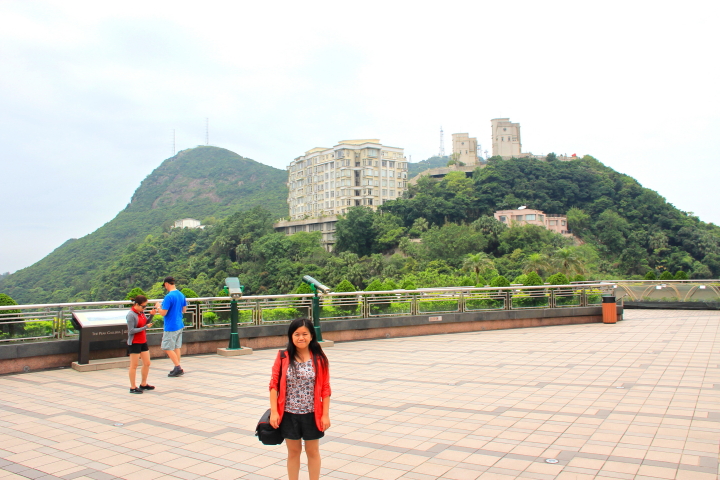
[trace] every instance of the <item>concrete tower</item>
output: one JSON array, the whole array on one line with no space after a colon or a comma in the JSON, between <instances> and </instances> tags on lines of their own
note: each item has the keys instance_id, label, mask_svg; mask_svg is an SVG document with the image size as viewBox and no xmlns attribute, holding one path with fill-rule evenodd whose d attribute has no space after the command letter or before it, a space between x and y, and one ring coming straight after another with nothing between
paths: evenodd
<instances>
[{"instance_id":1,"label":"concrete tower","mask_svg":"<svg viewBox=\"0 0 720 480\"><path fill-rule=\"evenodd\" d=\"M469 133L457 133L452 134L453 150L453 154L459 154L458 160L469 166L478 164L477 147L477 139L469 137Z\"/></svg>"},{"instance_id":2,"label":"concrete tower","mask_svg":"<svg viewBox=\"0 0 720 480\"><path fill-rule=\"evenodd\" d=\"M512 123L509 118L497 118L491 120L492 136L492 152L493 156L502 156L503 158L518 157L521 155L522 147L521 148L520 123Z\"/></svg>"}]
</instances>

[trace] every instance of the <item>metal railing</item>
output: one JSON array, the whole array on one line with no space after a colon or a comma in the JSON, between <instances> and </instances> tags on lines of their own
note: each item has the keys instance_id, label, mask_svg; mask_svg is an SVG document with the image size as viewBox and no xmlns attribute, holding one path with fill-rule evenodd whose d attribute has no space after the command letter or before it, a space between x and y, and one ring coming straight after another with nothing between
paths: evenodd
<instances>
[{"instance_id":1,"label":"metal railing","mask_svg":"<svg viewBox=\"0 0 720 480\"><path fill-rule=\"evenodd\" d=\"M610 280L605 282L617 285L616 297L622 299L627 302L720 302L720 280ZM591 282L579 282L574 285L578 285Z\"/></svg>"},{"instance_id":2,"label":"metal railing","mask_svg":"<svg viewBox=\"0 0 720 480\"><path fill-rule=\"evenodd\" d=\"M599 305L602 296L614 294L615 283L585 283L573 285L559 285L495 287L468 287L428 288L413 290L335 292L322 295L320 301L320 319L325 320L339 320L381 317L391 317L503 310L560 308ZM132 301L95 302L0 306L0 342L45 341L75 338L79 333L72 321L72 310L115 308L130 308ZM312 316L312 294L248 296L238 300L239 326L284 324L298 318ZM185 329L198 330L225 327L230 325L230 297L225 297L188 298L189 305L184 317ZM163 330L163 317L155 316L150 332ZM159 300L149 300L151 305Z\"/></svg>"}]
</instances>

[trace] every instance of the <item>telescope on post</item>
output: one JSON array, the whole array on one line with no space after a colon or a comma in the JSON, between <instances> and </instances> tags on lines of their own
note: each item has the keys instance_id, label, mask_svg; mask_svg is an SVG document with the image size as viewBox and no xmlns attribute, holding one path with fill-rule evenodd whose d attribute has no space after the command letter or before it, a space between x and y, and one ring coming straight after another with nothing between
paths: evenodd
<instances>
[{"instance_id":1,"label":"telescope on post","mask_svg":"<svg viewBox=\"0 0 720 480\"><path fill-rule=\"evenodd\" d=\"M325 294L330 293L330 288L308 275L302 277L302 281L309 285L313 293L312 304L312 319L317 341L326 346L333 346L334 342L328 340L328 341L323 340L320 323L320 304L318 295L318 291Z\"/></svg>"},{"instance_id":2,"label":"telescope on post","mask_svg":"<svg viewBox=\"0 0 720 480\"><path fill-rule=\"evenodd\" d=\"M305 283L309 285L315 294L318 290L324 293L330 293L330 288L321 283L309 275L305 275L302 279Z\"/></svg>"},{"instance_id":3,"label":"telescope on post","mask_svg":"<svg viewBox=\"0 0 720 480\"><path fill-rule=\"evenodd\" d=\"M244 290L244 286L240 284L239 278L235 277L226 277L224 289L231 298L230 307L230 317L231 322L230 329L230 338L228 348L218 348L217 353L224 356L232 356L248 354L252 353L252 349L248 347L244 348L240 346L238 328L239 315L237 301L242 298Z\"/></svg>"},{"instance_id":4,"label":"telescope on post","mask_svg":"<svg viewBox=\"0 0 720 480\"><path fill-rule=\"evenodd\" d=\"M232 299L235 300L242 298L243 293L244 289L244 286L240 284L238 277L227 277L225 280L226 285L225 288Z\"/></svg>"}]
</instances>

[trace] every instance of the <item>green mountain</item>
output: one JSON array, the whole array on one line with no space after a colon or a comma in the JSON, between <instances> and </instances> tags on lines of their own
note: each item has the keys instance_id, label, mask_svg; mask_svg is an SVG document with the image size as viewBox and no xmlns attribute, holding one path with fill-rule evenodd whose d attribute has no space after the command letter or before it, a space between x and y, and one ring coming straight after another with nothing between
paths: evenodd
<instances>
[{"instance_id":1,"label":"green mountain","mask_svg":"<svg viewBox=\"0 0 720 480\"><path fill-rule=\"evenodd\" d=\"M442 167L446 167L450 157L446 156L441 157L439 156L434 156L424 160L412 163L408 163L408 177L412 178L424 171L429 169Z\"/></svg>"},{"instance_id":2,"label":"green mountain","mask_svg":"<svg viewBox=\"0 0 720 480\"><path fill-rule=\"evenodd\" d=\"M182 151L165 161L141 182L128 205L115 218L85 237L69 240L37 263L3 278L0 289L21 303L46 303L79 300L91 301L108 298L96 288L98 277L132 245L143 241L149 235L161 235L169 230L176 219L194 218L210 224L231 214L261 205L268 210L273 219L287 216L287 172L267 166L222 148L207 146L201 146Z\"/></svg>"},{"instance_id":3,"label":"green mountain","mask_svg":"<svg viewBox=\"0 0 720 480\"><path fill-rule=\"evenodd\" d=\"M272 221L286 214L285 173L217 148L201 147L183 152L166 162L141 183L130 205L113 220L87 237L67 242L37 264L0 280L0 290L22 303L120 299L137 286L153 297L163 294L158 282L168 273L176 277L181 288L188 287L201 296L216 295L226 276L239 276L249 294L283 294L297 289L303 275L310 275L333 287L347 280L360 289L372 284L430 287L529 281L531 270L544 278L558 273L575 278L579 274L589 279L642 277L649 275L716 279L720 274L720 228L674 207L656 192L642 187L635 179L615 171L590 156L567 162L526 159L492 159L469 178L464 172L452 172L441 180L423 177L398 200L385 203L378 212L356 206L337 222L335 251L329 254L320 244L320 232L303 232L288 236L273 231ZM566 214L571 231L582 243L534 225L508 226L492 218L493 211L521 206L540 209L549 214ZM184 216L204 219L207 229L169 229L169 223Z\"/></svg>"}]
</instances>

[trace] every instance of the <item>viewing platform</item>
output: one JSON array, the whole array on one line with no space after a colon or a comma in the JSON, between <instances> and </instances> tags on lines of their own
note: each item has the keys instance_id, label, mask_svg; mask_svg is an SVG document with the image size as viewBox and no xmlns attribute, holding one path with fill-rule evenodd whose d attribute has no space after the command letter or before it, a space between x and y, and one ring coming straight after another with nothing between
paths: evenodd
<instances>
[{"instance_id":1,"label":"viewing platform","mask_svg":"<svg viewBox=\"0 0 720 480\"><path fill-rule=\"evenodd\" d=\"M570 479L718 479L720 423L720 311L629 310L618 324L594 323L342 342L326 350L331 366L332 399L331 426L321 444L323 479L351 480ZM149 380L157 390L130 396L126 368L79 373L69 368L0 376L0 479L132 480L159 479L271 480L285 478L285 446L262 446L253 435L256 422L267 407L269 372L277 350L269 348L244 357L224 357L213 354L183 357L184 377L167 378L172 363L165 359L153 359ZM300 478L308 478L304 465Z\"/></svg>"}]
</instances>

